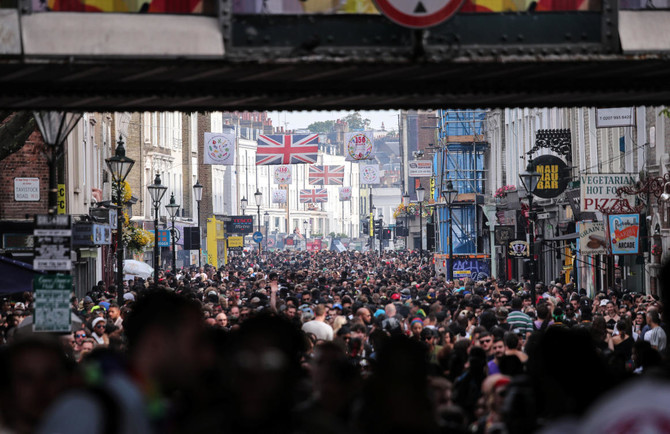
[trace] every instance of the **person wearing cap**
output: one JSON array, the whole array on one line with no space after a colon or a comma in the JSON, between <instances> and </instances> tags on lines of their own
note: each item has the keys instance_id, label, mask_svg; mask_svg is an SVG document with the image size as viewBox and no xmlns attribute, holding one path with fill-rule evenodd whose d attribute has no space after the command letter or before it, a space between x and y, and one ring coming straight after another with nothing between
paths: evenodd
<instances>
[{"instance_id":1,"label":"person wearing cap","mask_svg":"<svg viewBox=\"0 0 670 434\"><path fill-rule=\"evenodd\" d=\"M91 324L92 332L91 336L96 342L98 346L109 346L109 339L107 335L105 330L106 326L106 320L102 317L98 317L93 320Z\"/></svg>"}]
</instances>

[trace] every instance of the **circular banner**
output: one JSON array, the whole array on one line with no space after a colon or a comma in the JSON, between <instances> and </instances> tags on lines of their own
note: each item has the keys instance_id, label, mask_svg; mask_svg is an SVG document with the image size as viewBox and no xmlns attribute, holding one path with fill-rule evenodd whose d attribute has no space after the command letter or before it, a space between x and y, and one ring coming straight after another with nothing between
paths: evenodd
<instances>
[{"instance_id":1,"label":"circular banner","mask_svg":"<svg viewBox=\"0 0 670 434\"><path fill-rule=\"evenodd\" d=\"M352 134L347 142L346 147L349 157L355 160L363 160L372 158L373 147L373 143L370 137L364 132Z\"/></svg>"},{"instance_id":2,"label":"circular banner","mask_svg":"<svg viewBox=\"0 0 670 434\"><path fill-rule=\"evenodd\" d=\"M291 184L292 179L291 174L292 174L290 166L286 165L280 165L275 168L274 173L274 180L276 184Z\"/></svg>"},{"instance_id":3,"label":"circular banner","mask_svg":"<svg viewBox=\"0 0 670 434\"><path fill-rule=\"evenodd\" d=\"M533 168L542 175L533 194L541 198L554 198L558 196L566 190L568 184L571 180L571 176L570 171L566 163L559 157L552 155L543 155L533 159Z\"/></svg>"}]
</instances>

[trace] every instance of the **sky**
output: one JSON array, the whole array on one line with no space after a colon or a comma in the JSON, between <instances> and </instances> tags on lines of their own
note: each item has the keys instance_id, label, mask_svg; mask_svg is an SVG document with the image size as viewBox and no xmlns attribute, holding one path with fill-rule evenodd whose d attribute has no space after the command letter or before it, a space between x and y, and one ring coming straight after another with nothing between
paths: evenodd
<instances>
[{"instance_id":1,"label":"sky","mask_svg":"<svg viewBox=\"0 0 670 434\"><path fill-rule=\"evenodd\" d=\"M267 113L273 122L273 126L278 127L283 126L290 130L302 129L314 122L321 121L342 119L349 114L357 112L354 110L346 111L271 111ZM391 110L383 111L369 111L364 110L358 111L364 119L370 119L372 128L379 131L383 122L386 130L398 130L398 116L400 112Z\"/></svg>"}]
</instances>

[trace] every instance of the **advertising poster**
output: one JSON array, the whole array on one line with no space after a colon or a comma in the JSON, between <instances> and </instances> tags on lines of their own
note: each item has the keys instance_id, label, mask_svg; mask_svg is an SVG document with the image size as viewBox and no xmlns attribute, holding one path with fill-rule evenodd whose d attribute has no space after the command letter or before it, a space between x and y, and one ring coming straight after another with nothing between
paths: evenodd
<instances>
[{"instance_id":1,"label":"advertising poster","mask_svg":"<svg viewBox=\"0 0 670 434\"><path fill-rule=\"evenodd\" d=\"M604 222L578 222L577 231L578 229L580 244L579 254L590 256L604 254L608 254L608 245L606 231Z\"/></svg>"},{"instance_id":2,"label":"advertising poster","mask_svg":"<svg viewBox=\"0 0 670 434\"><path fill-rule=\"evenodd\" d=\"M611 254L618 255L638 254L639 248L640 214L614 214L607 216L608 220L608 231L611 248Z\"/></svg>"}]
</instances>

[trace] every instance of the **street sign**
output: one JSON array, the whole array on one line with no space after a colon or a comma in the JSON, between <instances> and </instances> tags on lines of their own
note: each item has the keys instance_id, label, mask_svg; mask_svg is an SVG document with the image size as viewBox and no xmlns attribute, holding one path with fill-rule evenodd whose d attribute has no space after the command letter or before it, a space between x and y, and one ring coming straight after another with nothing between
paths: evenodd
<instances>
[{"instance_id":1,"label":"street sign","mask_svg":"<svg viewBox=\"0 0 670 434\"><path fill-rule=\"evenodd\" d=\"M228 248L231 249L242 249L244 244L244 236L230 236L227 238L228 242Z\"/></svg>"},{"instance_id":2,"label":"street sign","mask_svg":"<svg viewBox=\"0 0 670 434\"><path fill-rule=\"evenodd\" d=\"M14 201L40 201L40 178L24 178L18 177L14 179Z\"/></svg>"},{"instance_id":3,"label":"street sign","mask_svg":"<svg viewBox=\"0 0 670 434\"><path fill-rule=\"evenodd\" d=\"M170 230L168 229L159 229L158 232L158 246L161 247L169 247L170 245ZM153 230L149 230L149 231L153 236L154 232Z\"/></svg>"},{"instance_id":4,"label":"street sign","mask_svg":"<svg viewBox=\"0 0 670 434\"><path fill-rule=\"evenodd\" d=\"M253 241L257 243L261 243L263 239L263 236L261 232L258 231L253 234Z\"/></svg>"},{"instance_id":5,"label":"street sign","mask_svg":"<svg viewBox=\"0 0 670 434\"><path fill-rule=\"evenodd\" d=\"M374 0L377 7L384 15L396 23L406 27L415 28L425 28L435 26L445 21L455 14L464 2L464 0Z\"/></svg>"},{"instance_id":6,"label":"street sign","mask_svg":"<svg viewBox=\"0 0 670 434\"><path fill-rule=\"evenodd\" d=\"M72 276L68 275L43 275L41 276L35 276L33 280L33 285L35 296L35 308L33 320L33 332L71 332L70 298L72 290Z\"/></svg>"},{"instance_id":7,"label":"street sign","mask_svg":"<svg viewBox=\"0 0 670 434\"><path fill-rule=\"evenodd\" d=\"M71 260L71 237L72 235L70 215L65 215L58 214L54 215L35 215L34 244L34 254L33 267L38 270L47 271L70 271L72 263Z\"/></svg>"}]
</instances>

